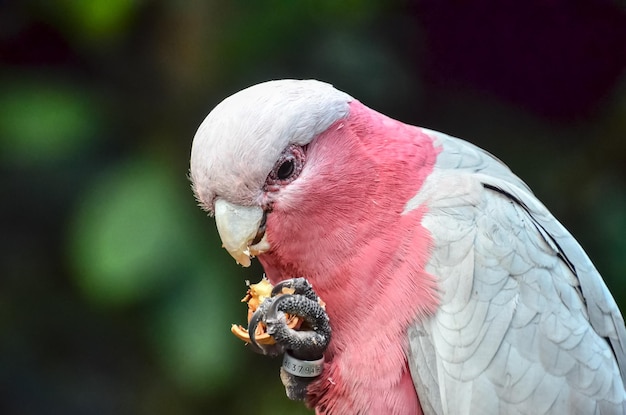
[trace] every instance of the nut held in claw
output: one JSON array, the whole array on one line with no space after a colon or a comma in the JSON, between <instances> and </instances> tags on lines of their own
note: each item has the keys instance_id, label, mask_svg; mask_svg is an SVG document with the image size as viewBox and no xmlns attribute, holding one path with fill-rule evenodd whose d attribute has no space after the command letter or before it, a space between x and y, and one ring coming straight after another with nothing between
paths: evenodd
<instances>
[{"instance_id":1,"label":"nut held in claw","mask_svg":"<svg viewBox=\"0 0 626 415\"><path fill-rule=\"evenodd\" d=\"M248 312L247 318L248 323L256 310L265 299L271 297L271 292L273 287L267 279L263 278L258 284L248 284L248 290L245 297L240 301L248 303ZM266 332L266 325L261 321L257 326L255 335L255 339L258 344L270 345L275 344L275 340ZM251 342L249 334L247 329L240 325L233 324L231 327L231 332L240 339L247 343ZM301 326L303 319L297 316L286 314L287 322L287 326L292 329L296 330ZM283 289L283 294L293 294L287 289Z\"/></svg>"}]
</instances>

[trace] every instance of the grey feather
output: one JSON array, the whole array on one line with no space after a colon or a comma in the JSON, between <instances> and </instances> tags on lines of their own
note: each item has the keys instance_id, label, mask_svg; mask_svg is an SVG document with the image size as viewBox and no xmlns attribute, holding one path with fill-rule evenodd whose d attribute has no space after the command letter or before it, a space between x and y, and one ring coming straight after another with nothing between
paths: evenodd
<instances>
[{"instance_id":1,"label":"grey feather","mask_svg":"<svg viewBox=\"0 0 626 415\"><path fill-rule=\"evenodd\" d=\"M410 344L409 359L414 382L426 414L626 414L626 394L624 390L624 370L626 366L626 335L622 315L599 274L578 243L536 198L527 186L502 163L486 152L464 141L431 131L427 131L442 148L435 169L418 194L406 205L405 212L424 204L429 208L422 224L433 233L435 248L426 270L438 279L442 300L438 312L430 319L418 323L408 331Z\"/></svg>"}]
</instances>

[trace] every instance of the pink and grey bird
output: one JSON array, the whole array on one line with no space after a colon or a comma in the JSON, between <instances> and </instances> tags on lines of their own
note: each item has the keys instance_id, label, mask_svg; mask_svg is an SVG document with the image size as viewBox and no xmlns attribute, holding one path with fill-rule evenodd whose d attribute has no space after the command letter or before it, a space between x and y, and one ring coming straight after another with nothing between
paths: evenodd
<instances>
[{"instance_id":1,"label":"pink and grey bird","mask_svg":"<svg viewBox=\"0 0 626 415\"><path fill-rule=\"evenodd\" d=\"M311 321L329 322L328 334L316 326L307 338L305 333L281 330L282 309L274 309L259 317L276 327L278 346L295 356L306 356L306 342L325 337L321 375L306 379L299 397L321 414L625 414L626 332L622 315L596 268L577 242L516 175L492 155L461 139L396 121L369 108L347 94L316 80L277 80L253 86L226 98L208 115L196 133L191 154L191 177L195 194L202 207L214 215L223 245L239 264L246 266L257 256L272 283L303 281L326 303L325 315L310 316L305 306L301 313ZM289 390L290 376L281 376Z\"/></svg>"}]
</instances>

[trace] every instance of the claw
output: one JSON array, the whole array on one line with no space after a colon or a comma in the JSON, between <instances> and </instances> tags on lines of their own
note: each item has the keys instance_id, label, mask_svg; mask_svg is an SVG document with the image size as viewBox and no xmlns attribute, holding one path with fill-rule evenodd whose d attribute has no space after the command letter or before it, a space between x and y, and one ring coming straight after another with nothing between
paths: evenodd
<instances>
[{"instance_id":1,"label":"claw","mask_svg":"<svg viewBox=\"0 0 626 415\"><path fill-rule=\"evenodd\" d=\"M263 317L260 307L253 314L249 322L248 327L248 332L250 340L250 344L254 351L258 353L265 354L262 346L257 342L256 337L257 330L259 323L262 321Z\"/></svg>"},{"instance_id":2,"label":"claw","mask_svg":"<svg viewBox=\"0 0 626 415\"><path fill-rule=\"evenodd\" d=\"M318 301L318 298L313 288L306 278L298 277L300 278L295 278L284 280L275 285L271 291L271 296L274 297L281 294L297 294L305 296L305 297L314 301Z\"/></svg>"},{"instance_id":3,"label":"claw","mask_svg":"<svg viewBox=\"0 0 626 415\"><path fill-rule=\"evenodd\" d=\"M304 278L294 278L282 281L272 288L265 279L259 284L251 285L246 296L242 301L247 302L249 307L248 318L248 330L234 324L231 330L236 336L249 343L253 351L265 355L276 356L287 352L292 358L308 361L313 361L321 359L330 341L331 333L328 316L325 311L325 304L318 297L310 283ZM308 386L313 378L297 376L281 367L281 379L291 400L305 400Z\"/></svg>"},{"instance_id":4,"label":"claw","mask_svg":"<svg viewBox=\"0 0 626 415\"><path fill-rule=\"evenodd\" d=\"M284 353L284 349L283 345L277 343L275 340L267 330L267 312L274 300L274 299L269 298L265 300L253 314L248 325L248 331L250 340L250 344L255 352L274 357ZM290 326L296 327L294 324L301 323L295 319L295 316L288 321L283 317L283 323L287 328L291 329ZM265 329L260 325L266 325ZM261 338L259 340L259 333Z\"/></svg>"},{"instance_id":5,"label":"claw","mask_svg":"<svg viewBox=\"0 0 626 415\"><path fill-rule=\"evenodd\" d=\"M274 298L265 314L265 323L267 327L267 332L284 348L293 352L294 357L307 360L320 359L330 340L331 330L327 314L319 302L298 294L285 294ZM285 313L296 315L303 319L305 323L300 331L293 330L285 324Z\"/></svg>"},{"instance_id":6,"label":"claw","mask_svg":"<svg viewBox=\"0 0 626 415\"><path fill-rule=\"evenodd\" d=\"M248 326L250 330L234 323L231 327L231 332L237 337L247 343L252 345L253 351L260 353L267 354L265 346L269 346L275 344L275 340L265 331L264 316L270 302L266 303L271 297L272 286L267 279L263 278L258 284L248 284L248 291L242 301L248 303ZM287 318L287 324L289 328L298 329L304 320L296 316L290 315ZM260 309L264 311L261 313L257 313ZM252 318L257 314L252 324ZM251 337L255 340L251 343Z\"/></svg>"},{"instance_id":7,"label":"claw","mask_svg":"<svg viewBox=\"0 0 626 415\"><path fill-rule=\"evenodd\" d=\"M276 356L283 353L288 349L294 357L309 360L315 360L321 357L330 340L330 329L324 303L318 298L310 283L304 278L293 278L281 282L273 288L264 279L260 284L251 284L246 296L242 301L247 302L249 307L247 331L243 326L233 325L231 330L236 336L250 344L253 351L265 355Z\"/></svg>"}]
</instances>

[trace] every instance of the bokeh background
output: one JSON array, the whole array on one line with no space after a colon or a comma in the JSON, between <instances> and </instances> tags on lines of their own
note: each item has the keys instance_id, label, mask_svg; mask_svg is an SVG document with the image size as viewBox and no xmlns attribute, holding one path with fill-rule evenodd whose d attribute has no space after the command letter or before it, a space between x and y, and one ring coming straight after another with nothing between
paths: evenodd
<instances>
[{"instance_id":1,"label":"bokeh background","mask_svg":"<svg viewBox=\"0 0 626 415\"><path fill-rule=\"evenodd\" d=\"M493 152L521 175L562 222L576 235L595 262L621 306L626 310L626 5L612 0L493 1L275 0L244 1L120 0L0 1L0 166L2 235L0 281L0 414L257 414L308 413L301 404L287 401L277 374L279 362L253 354L229 333L230 324L245 320L244 280L259 280L261 268L240 269L221 248L213 221L196 207L187 177L189 151L195 130L210 109L228 94L260 81L288 77L327 80L376 109L398 119L463 137Z\"/></svg>"}]
</instances>

